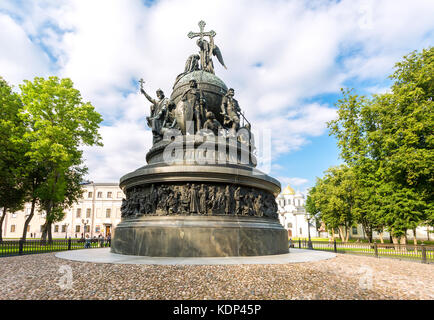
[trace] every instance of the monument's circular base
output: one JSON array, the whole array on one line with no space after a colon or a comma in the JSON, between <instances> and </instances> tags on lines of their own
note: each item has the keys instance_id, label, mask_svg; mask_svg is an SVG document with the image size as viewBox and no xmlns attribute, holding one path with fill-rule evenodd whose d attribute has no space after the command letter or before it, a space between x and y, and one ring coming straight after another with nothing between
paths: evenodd
<instances>
[{"instance_id":1,"label":"monument's circular base","mask_svg":"<svg viewBox=\"0 0 434 320\"><path fill-rule=\"evenodd\" d=\"M288 240L286 231L277 220L265 218L233 216L143 216L136 218L125 219L118 225L112 243L112 252L127 255L133 255L159 257L223 257L272 255L288 253Z\"/></svg>"},{"instance_id":2,"label":"monument's circular base","mask_svg":"<svg viewBox=\"0 0 434 320\"><path fill-rule=\"evenodd\" d=\"M81 262L112 264L158 265L229 265L252 264L278 264L301 263L312 262L330 259L336 257L336 253L302 249L295 249L291 248L290 253L275 255L260 256L238 257L190 257L186 258L180 257L156 257L138 256L117 254L110 252L110 248L99 248L95 249L88 249L64 251L54 254L57 258Z\"/></svg>"}]
</instances>

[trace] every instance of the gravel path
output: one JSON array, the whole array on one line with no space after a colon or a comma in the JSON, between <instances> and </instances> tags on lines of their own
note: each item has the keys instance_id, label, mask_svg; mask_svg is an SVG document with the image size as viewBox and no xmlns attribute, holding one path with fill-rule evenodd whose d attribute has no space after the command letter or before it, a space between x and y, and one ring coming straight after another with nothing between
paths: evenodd
<instances>
[{"instance_id":1,"label":"gravel path","mask_svg":"<svg viewBox=\"0 0 434 320\"><path fill-rule=\"evenodd\" d=\"M57 258L52 253L0 258L0 299L434 299L434 266L413 262L340 254L335 258L317 262L281 265L169 266L141 265L121 265L75 262ZM59 284L67 277L63 269L72 270L72 287L62 289Z\"/></svg>"}]
</instances>

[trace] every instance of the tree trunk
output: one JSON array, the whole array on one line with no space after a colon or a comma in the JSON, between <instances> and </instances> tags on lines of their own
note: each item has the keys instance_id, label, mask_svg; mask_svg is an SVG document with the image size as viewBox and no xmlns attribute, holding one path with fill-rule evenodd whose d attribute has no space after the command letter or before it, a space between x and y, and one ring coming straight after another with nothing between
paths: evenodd
<instances>
[{"instance_id":1,"label":"tree trunk","mask_svg":"<svg viewBox=\"0 0 434 320\"><path fill-rule=\"evenodd\" d=\"M365 234L366 234L368 239L368 243L371 244L373 241L373 232L372 228L370 228L364 223L362 223L362 225L364 233L364 239L366 239Z\"/></svg>"},{"instance_id":2,"label":"tree trunk","mask_svg":"<svg viewBox=\"0 0 434 320\"><path fill-rule=\"evenodd\" d=\"M343 226L339 226L338 228L339 232L339 236L340 236L342 242L345 242L345 237L344 233Z\"/></svg>"},{"instance_id":3,"label":"tree trunk","mask_svg":"<svg viewBox=\"0 0 434 320\"><path fill-rule=\"evenodd\" d=\"M414 245L415 245L419 244L417 243L416 232L416 228L414 228L413 230L414 240L413 238Z\"/></svg>"},{"instance_id":4,"label":"tree trunk","mask_svg":"<svg viewBox=\"0 0 434 320\"><path fill-rule=\"evenodd\" d=\"M379 232L380 241L383 245L384 244L383 233L383 231L381 231L382 232Z\"/></svg>"},{"instance_id":5,"label":"tree trunk","mask_svg":"<svg viewBox=\"0 0 434 320\"><path fill-rule=\"evenodd\" d=\"M407 247L404 245L407 245L407 237L406 235L402 237L401 238L400 244L402 245L401 250L403 252L407 252Z\"/></svg>"},{"instance_id":6,"label":"tree trunk","mask_svg":"<svg viewBox=\"0 0 434 320\"><path fill-rule=\"evenodd\" d=\"M333 243L335 239L335 232L333 227L332 230L332 234L331 232L332 239Z\"/></svg>"},{"instance_id":7,"label":"tree trunk","mask_svg":"<svg viewBox=\"0 0 434 320\"><path fill-rule=\"evenodd\" d=\"M37 198L33 198L31 204L31 209L30 213L25 222L24 227L22 238L22 240L26 241L26 238L28 226L31 220L34 215L35 206Z\"/></svg>"},{"instance_id":8,"label":"tree trunk","mask_svg":"<svg viewBox=\"0 0 434 320\"><path fill-rule=\"evenodd\" d=\"M369 243L373 243L373 231L374 230L370 229L368 235L367 233L368 237L368 241Z\"/></svg>"},{"instance_id":9,"label":"tree trunk","mask_svg":"<svg viewBox=\"0 0 434 320\"><path fill-rule=\"evenodd\" d=\"M400 238L399 238L392 236L391 235L392 241L392 242L394 245L395 251L399 252L399 246Z\"/></svg>"},{"instance_id":10,"label":"tree trunk","mask_svg":"<svg viewBox=\"0 0 434 320\"><path fill-rule=\"evenodd\" d=\"M6 215L7 209L5 206L3 209L3 213L0 219L0 244L3 240L3 223Z\"/></svg>"},{"instance_id":11,"label":"tree trunk","mask_svg":"<svg viewBox=\"0 0 434 320\"><path fill-rule=\"evenodd\" d=\"M43 228L41 238L41 243L45 244L46 243L47 233L48 228L47 225L48 222L46 221L43 226Z\"/></svg>"},{"instance_id":12,"label":"tree trunk","mask_svg":"<svg viewBox=\"0 0 434 320\"><path fill-rule=\"evenodd\" d=\"M43 232L41 238L41 239L44 244L47 240L48 237L48 243L50 244L53 242L52 237L52 233L51 231L52 227L52 223L48 221L47 220L43 226Z\"/></svg>"},{"instance_id":13,"label":"tree trunk","mask_svg":"<svg viewBox=\"0 0 434 320\"><path fill-rule=\"evenodd\" d=\"M51 244L53 243L52 234L52 224L51 222L47 224L48 234L48 243Z\"/></svg>"}]
</instances>

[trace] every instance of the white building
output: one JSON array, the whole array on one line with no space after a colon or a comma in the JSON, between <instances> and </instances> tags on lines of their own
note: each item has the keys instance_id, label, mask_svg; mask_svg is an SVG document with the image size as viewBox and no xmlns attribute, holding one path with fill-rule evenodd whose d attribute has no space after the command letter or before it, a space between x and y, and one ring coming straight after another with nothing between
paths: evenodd
<instances>
[{"instance_id":1,"label":"white building","mask_svg":"<svg viewBox=\"0 0 434 320\"><path fill-rule=\"evenodd\" d=\"M305 207L305 197L299 192L296 193L289 185L282 191L282 193L277 196L276 201L278 205L279 221L288 231L288 238L308 238L308 230L307 213ZM314 221L311 221L310 226L310 237L320 237L314 225Z\"/></svg>"},{"instance_id":2,"label":"white building","mask_svg":"<svg viewBox=\"0 0 434 320\"><path fill-rule=\"evenodd\" d=\"M84 190L83 197L67 211L65 217L62 221L54 223L52 231L53 238L63 238L67 237L80 238L86 225L86 235L93 236L113 234L114 229L121 220L121 215L120 208L124 194L117 183L91 183L83 185ZM26 203L24 210L6 214L1 231L4 238L21 238L25 221L30 213L31 207L31 203ZM27 230L27 238L34 237L39 238L42 233L42 226L45 222L45 214L36 208L32 219Z\"/></svg>"}]
</instances>

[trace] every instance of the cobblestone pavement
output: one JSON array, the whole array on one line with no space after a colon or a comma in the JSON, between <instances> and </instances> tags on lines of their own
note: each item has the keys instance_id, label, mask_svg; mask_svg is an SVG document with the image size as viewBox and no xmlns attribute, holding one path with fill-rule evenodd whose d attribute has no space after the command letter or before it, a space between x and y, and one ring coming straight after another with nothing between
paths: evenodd
<instances>
[{"instance_id":1,"label":"cobblestone pavement","mask_svg":"<svg viewBox=\"0 0 434 320\"><path fill-rule=\"evenodd\" d=\"M317 262L280 265L229 265L195 266L122 265L75 262L57 258L52 253L16 257L0 258L0 299L434 299L434 266L413 262L340 254L335 258ZM72 284L70 288L60 285L67 282L68 269L72 271Z\"/></svg>"}]
</instances>

